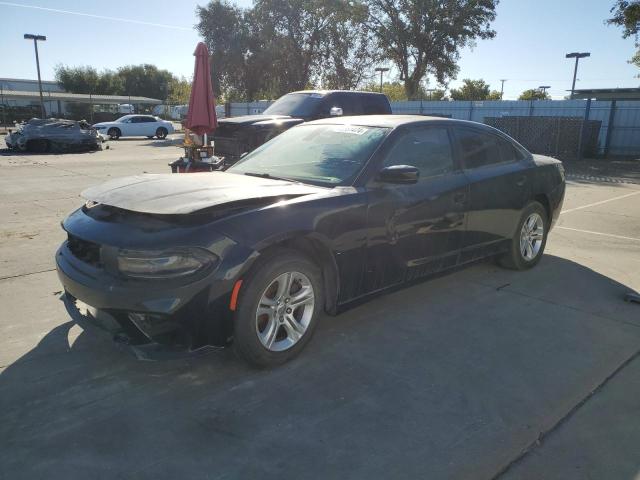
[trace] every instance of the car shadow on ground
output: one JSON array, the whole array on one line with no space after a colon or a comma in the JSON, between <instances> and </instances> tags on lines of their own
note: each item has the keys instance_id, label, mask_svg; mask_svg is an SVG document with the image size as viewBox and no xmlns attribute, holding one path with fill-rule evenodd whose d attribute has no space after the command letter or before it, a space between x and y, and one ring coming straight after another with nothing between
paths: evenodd
<instances>
[{"instance_id":1,"label":"car shadow on ground","mask_svg":"<svg viewBox=\"0 0 640 480\"><path fill-rule=\"evenodd\" d=\"M47 333L33 349L7 367L0 375L0 466L7 478L202 478L205 472L215 472L215 478L377 478L383 470L387 477L419 478L429 471L429 478L490 478L590 392L598 382L636 350L640 335L640 306L625 303L622 297L632 289L586 267L559 257L546 254L537 268L526 272L511 272L486 263L373 299L336 317L323 317L313 340L299 359L275 369L262 371L249 368L229 350L189 360L141 362L119 350L107 338L65 322Z\"/></svg>"}]
</instances>

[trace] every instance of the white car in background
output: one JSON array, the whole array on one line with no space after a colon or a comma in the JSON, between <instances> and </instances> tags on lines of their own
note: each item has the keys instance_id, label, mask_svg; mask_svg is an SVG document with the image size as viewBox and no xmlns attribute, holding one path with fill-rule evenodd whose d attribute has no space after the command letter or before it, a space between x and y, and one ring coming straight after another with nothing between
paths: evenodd
<instances>
[{"instance_id":1,"label":"white car in background","mask_svg":"<svg viewBox=\"0 0 640 480\"><path fill-rule=\"evenodd\" d=\"M144 136L148 138L156 137L163 140L169 134L174 132L174 128L172 123L151 115L137 115L136 114L123 116L112 122L103 122L93 125L99 133L105 135L111 139L116 140L121 137Z\"/></svg>"}]
</instances>

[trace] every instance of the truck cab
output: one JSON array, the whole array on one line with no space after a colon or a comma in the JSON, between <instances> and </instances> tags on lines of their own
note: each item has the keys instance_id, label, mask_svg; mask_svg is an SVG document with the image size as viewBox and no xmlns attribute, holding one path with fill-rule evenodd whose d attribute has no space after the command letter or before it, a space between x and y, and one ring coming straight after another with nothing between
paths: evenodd
<instances>
[{"instance_id":1,"label":"truck cab","mask_svg":"<svg viewBox=\"0 0 640 480\"><path fill-rule=\"evenodd\" d=\"M293 126L309 121L336 116L370 115L391 114L391 108L388 98L380 93L356 91L317 90L291 92L280 98L265 110L262 114L228 118L220 121L213 137L215 157L224 158L224 166L228 167L240 159L242 155L251 151Z\"/></svg>"}]
</instances>

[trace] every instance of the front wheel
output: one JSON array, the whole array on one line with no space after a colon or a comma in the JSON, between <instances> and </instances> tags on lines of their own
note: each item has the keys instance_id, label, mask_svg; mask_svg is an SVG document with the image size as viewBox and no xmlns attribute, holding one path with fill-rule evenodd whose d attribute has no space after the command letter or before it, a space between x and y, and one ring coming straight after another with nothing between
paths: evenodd
<instances>
[{"instance_id":1,"label":"front wheel","mask_svg":"<svg viewBox=\"0 0 640 480\"><path fill-rule=\"evenodd\" d=\"M538 202L532 202L523 209L519 224L515 234L512 240L509 252L499 258L499 263L505 267L517 270L523 270L531 268L539 262L543 254L546 244L549 224L546 212L543 206Z\"/></svg>"},{"instance_id":2,"label":"front wheel","mask_svg":"<svg viewBox=\"0 0 640 480\"><path fill-rule=\"evenodd\" d=\"M305 257L295 252L283 251L268 258L255 267L245 279L240 291L234 323L234 347L238 354L253 365L261 367L269 367L284 363L300 353L311 338L316 327L318 317L323 308L322 276L317 266Z\"/></svg>"},{"instance_id":3,"label":"front wheel","mask_svg":"<svg viewBox=\"0 0 640 480\"><path fill-rule=\"evenodd\" d=\"M162 127L161 127L156 130L156 137L159 139L164 139L166 138L168 134L168 130L166 128Z\"/></svg>"},{"instance_id":4,"label":"front wheel","mask_svg":"<svg viewBox=\"0 0 640 480\"><path fill-rule=\"evenodd\" d=\"M110 128L107 133L107 134L111 140L117 140L119 139L121 135L121 131L117 128Z\"/></svg>"}]
</instances>

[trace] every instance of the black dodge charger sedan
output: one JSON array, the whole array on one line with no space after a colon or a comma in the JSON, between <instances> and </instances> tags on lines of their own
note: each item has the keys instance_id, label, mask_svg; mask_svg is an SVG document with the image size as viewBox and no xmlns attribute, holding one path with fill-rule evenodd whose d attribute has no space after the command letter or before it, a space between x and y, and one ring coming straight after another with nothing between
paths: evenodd
<instances>
[{"instance_id":1,"label":"black dodge charger sedan","mask_svg":"<svg viewBox=\"0 0 640 480\"><path fill-rule=\"evenodd\" d=\"M63 300L71 316L81 325L94 324L111 333L116 341L127 345L141 358L157 358L196 353L232 344L242 357L259 366L280 364L299 353L311 337L323 311L333 315L355 301L482 258L495 257L505 267L522 270L533 267L542 256L549 231L559 215L565 192L564 171L559 160L532 154L503 133L482 124L430 117L385 115L325 119L296 126L252 152L227 171L184 175L142 175L114 180L82 192L88 202L65 219L62 225L69 235L56 254L58 274L64 288Z\"/></svg>"}]
</instances>

